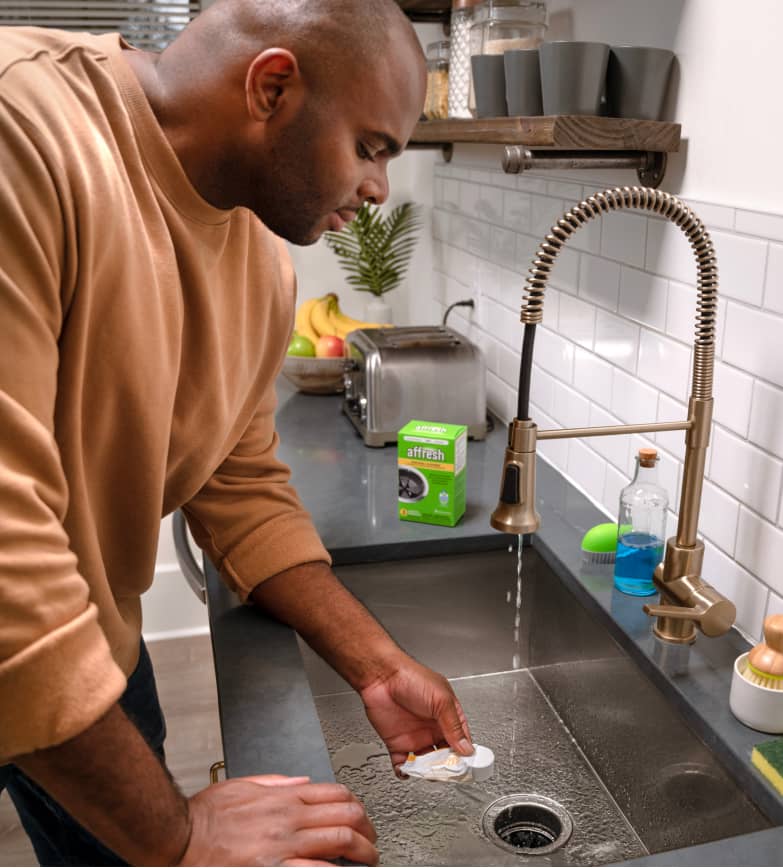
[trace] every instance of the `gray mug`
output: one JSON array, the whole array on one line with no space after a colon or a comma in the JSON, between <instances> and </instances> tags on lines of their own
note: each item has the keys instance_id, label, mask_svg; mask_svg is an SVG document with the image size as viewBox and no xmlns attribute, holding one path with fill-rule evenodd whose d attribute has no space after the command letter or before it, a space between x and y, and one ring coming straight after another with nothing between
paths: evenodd
<instances>
[{"instance_id":1,"label":"gray mug","mask_svg":"<svg viewBox=\"0 0 783 868\"><path fill-rule=\"evenodd\" d=\"M543 111L545 115L599 115L601 111L601 101L604 94L609 48L608 44L593 42L564 42L543 43L539 48L540 56Z\"/></svg>"},{"instance_id":2,"label":"gray mug","mask_svg":"<svg viewBox=\"0 0 783 868\"><path fill-rule=\"evenodd\" d=\"M507 109L510 116L535 116L543 114L539 53L539 49L519 49L504 52L505 81Z\"/></svg>"},{"instance_id":3,"label":"gray mug","mask_svg":"<svg viewBox=\"0 0 783 868\"><path fill-rule=\"evenodd\" d=\"M494 55L475 55L471 57L472 78L475 97L476 115L479 118L502 117L508 115L506 103L504 58L502 54Z\"/></svg>"},{"instance_id":4,"label":"gray mug","mask_svg":"<svg viewBox=\"0 0 783 868\"><path fill-rule=\"evenodd\" d=\"M608 64L606 91L609 116L649 120L660 120L675 53L667 49L633 46L611 46Z\"/></svg>"}]
</instances>

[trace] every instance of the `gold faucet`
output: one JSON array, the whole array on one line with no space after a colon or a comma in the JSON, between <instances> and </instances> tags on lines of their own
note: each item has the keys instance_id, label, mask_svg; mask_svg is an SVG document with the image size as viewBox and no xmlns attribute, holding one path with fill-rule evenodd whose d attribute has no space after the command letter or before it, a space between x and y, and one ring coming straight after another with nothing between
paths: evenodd
<instances>
[{"instance_id":1,"label":"gold faucet","mask_svg":"<svg viewBox=\"0 0 783 868\"><path fill-rule=\"evenodd\" d=\"M537 441L541 440L683 430L686 434L686 449L677 533L667 541L664 559L655 571L654 582L661 595L659 604L644 604L644 612L657 619L653 630L659 638L676 643L692 643L696 637L696 626L707 636L720 636L730 629L737 613L734 604L701 579L704 545L696 538L707 447L709 442L713 402L714 345L718 287L716 259L713 244L701 220L677 197L658 190L642 187L622 187L599 192L571 208L554 224L537 252L528 275L520 318L524 328L517 417L510 423L498 505L491 517L491 525L499 531L516 534L534 533L540 527L540 518L535 509L535 466ZM691 394L686 421L538 431L528 412L535 327L542 322L544 293L557 255L571 236L589 220L612 211L629 208L653 212L672 221L685 233L697 260L697 304Z\"/></svg>"}]
</instances>

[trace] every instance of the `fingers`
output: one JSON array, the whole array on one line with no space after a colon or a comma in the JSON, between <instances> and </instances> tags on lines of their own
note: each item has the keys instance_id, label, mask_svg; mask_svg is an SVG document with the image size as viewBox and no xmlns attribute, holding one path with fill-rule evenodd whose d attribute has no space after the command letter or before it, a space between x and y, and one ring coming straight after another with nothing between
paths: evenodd
<instances>
[{"instance_id":1,"label":"fingers","mask_svg":"<svg viewBox=\"0 0 783 868\"><path fill-rule=\"evenodd\" d=\"M248 776L243 779L255 784L266 786L290 786L310 783L310 778L306 776L291 777L275 774L268 774L266 775L260 775Z\"/></svg>"},{"instance_id":2,"label":"fingers","mask_svg":"<svg viewBox=\"0 0 783 868\"><path fill-rule=\"evenodd\" d=\"M300 830L296 835L295 850L305 858L318 858L333 859L341 857L362 865L372 866L378 864L378 851L372 843L354 829L346 826L324 827Z\"/></svg>"},{"instance_id":3,"label":"fingers","mask_svg":"<svg viewBox=\"0 0 783 868\"><path fill-rule=\"evenodd\" d=\"M303 812L299 821L300 828L308 828L346 826L354 829L371 843L375 843L377 839L377 834L364 809L358 801L350 801L341 803L322 804L311 806Z\"/></svg>"},{"instance_id":4,"label":"fingers","mask_svg":"<svg viewBox=\"0 0 783 868\"><path fill-rule=\"evenodd\" d=\"M474 751L465 715L456 695L452 694L439 711L437 719L444 736L452 750L463 755L472 755Z\"/></svg>"},{"instance_id":5,"label":"fingers","mask_svg":"<svg viewBox=\"0 0 783 868\"><path fill-rule=\"evenodd\" d=\"M334 868L334 863L325 861L298 859L287 859L279 863L282 866L328 866L328 868Z\"/></svg>"}]
</instances>

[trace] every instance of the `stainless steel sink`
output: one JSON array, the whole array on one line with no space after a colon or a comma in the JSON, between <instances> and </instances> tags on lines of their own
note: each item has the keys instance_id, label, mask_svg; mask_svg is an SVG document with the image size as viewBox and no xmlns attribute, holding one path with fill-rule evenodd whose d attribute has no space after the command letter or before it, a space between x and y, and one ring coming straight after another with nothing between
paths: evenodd
<instances>
[{"instance_id":1,"label":"stainless steel sink","mask_svg":"<svg viewBox=\"0 0 783 868\"><path fill-rule=\"evenodd\" d=\"M676 709L532 549L524 549L521 582L517 577L517 553L504 551L388 562L337 568L338 576L373 612L406 651L451 679L464 707L475 740L495 750L495 775L486 783L459 784L396 780L384 747L366 719L359 698L332 670L302 644L303 656L335 774L362 799L378 830L383 865L426 865L605 864L768 828L772 825L745 795L708 747L691 730Z\"/></svg>"}]
</instances>

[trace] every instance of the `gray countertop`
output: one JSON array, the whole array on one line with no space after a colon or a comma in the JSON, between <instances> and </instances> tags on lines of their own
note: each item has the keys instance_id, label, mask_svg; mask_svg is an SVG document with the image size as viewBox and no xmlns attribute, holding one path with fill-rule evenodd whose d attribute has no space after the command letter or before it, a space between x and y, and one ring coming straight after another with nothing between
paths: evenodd
<instances>
[{"instance_id":1,"label":"gray countertop","mask_svg":"<svg viewBox=\"0 0 783 868\"><path fill-rule=\"evenodd\" d=\"M509 538L490 529L488 518L497 501L500 469L506 440L505 426L497 426L484 441L468 443L467 513L455 528L402 522L397 517L396 447L367 448L341 411L339 396L302 396L280 381L277 425L281 440L279 456L292 467L292 480L337 565L437 554L496 549L509 545ZM584 568L580 545L583 533L606 517L548 464L538 461L537 507L543 523L531 542L586 607L601 617L614 637L679 709L691 726L722 760L756 803L774 822L783 823L783 800L749 763L752 745L769 738L738 723L727 706L733 660L749 646L735 631L712 641L700 636L692 647L667 646L654 638L639 601L613 590L611 568ZM209 606L227 773L232 776L270 772L311 775L314 780L334 779L294 632L252 608L243 606L222 584L210 564L206 564ZM783 865L783 827L766 831L648 857L633 864L708 865Z\"/></svg>"}]
</instances>

